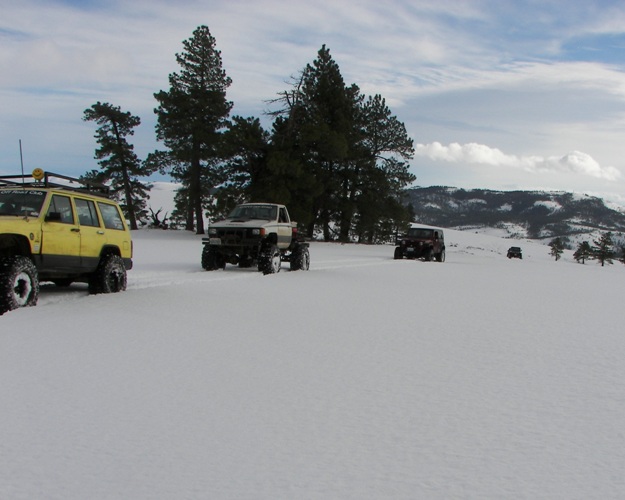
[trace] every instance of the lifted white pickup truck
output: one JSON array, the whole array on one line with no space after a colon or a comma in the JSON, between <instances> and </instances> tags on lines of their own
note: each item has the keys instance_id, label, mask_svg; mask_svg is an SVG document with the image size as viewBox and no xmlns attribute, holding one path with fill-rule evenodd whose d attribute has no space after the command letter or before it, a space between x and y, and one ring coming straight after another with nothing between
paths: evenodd
<instances>
[{"instance_id":1,"label":"lifted white pickup truck","mask_svg":"<svg viewBox=\"0 0 625 500\"><path fill-rule=\"evenodd\" d=\"M291 221L287 209L284 205L265 203L246 203L237 206L226 218L209 225L208 238L203 238L202 267L206 270L224 269L227 263L248 267L256 265L263 274L272 274L280 271L281 262L290 262L290 270L308 270L310 262L309 245L298 237L297 224Z\"/></svg>"}]
</instances>

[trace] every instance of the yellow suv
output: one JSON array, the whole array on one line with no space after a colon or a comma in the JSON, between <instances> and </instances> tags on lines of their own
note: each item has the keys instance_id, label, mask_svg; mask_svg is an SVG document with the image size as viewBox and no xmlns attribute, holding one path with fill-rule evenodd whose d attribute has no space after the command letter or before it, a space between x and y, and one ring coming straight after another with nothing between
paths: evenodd
<instances>
[{"instance_id":1,"label":"yellow suv","mask_svg":"<svg viewBox=\"0 0 625 500\"><path fill-rule=\"evenodd\" d=\"M38 298L40 282L49 281L64 287L74 282L86 282L90 293L110 293L125 290L127 281L126 271L132 268L132 243L130 233L118 204L109 198L107 186L35 169L31 176L19 175L0 176L0 315L16 308L36 305Z\"/></svg>"}]
</instances>

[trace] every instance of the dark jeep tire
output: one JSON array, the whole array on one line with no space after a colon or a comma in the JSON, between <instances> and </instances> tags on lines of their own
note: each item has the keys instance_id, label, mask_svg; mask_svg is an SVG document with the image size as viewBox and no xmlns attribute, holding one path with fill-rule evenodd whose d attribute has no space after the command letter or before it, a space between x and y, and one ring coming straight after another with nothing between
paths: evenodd
<instances>
[{"instance_id":1,"label":"dark jeep tire","mask_svg":"<svg viewBox=\"0 0 625 500\"><path fill-rule=\"evenodd\" d=\"M299 245L294 251L291 257L291 270L294 271L301 270L305 271L309 270L310 262L310 255L308 247Z\"/></svg>"},{"instance_id":2,"label":"dark jeep tire","mask_svg":"<svg viewBox=\"0 0 625 500\"><path fill-rule=\"evenodd\" d=\"M215 248L208 245L205 245L202 252L202 258L201 260L202 268L208 271L212 271L221 268L225 267L223 260Z\"/></svg>"},{"instance_id":3,"label":"dark jeep tire","mask_svg":"<svg viewBox=\"0 0 625 500\"><path fill-rule=\"evenodd\" d=\"M274 274L279 272L281 267L281 256L280 251L276 245L270 245L262 251L259 257L258 269L265 275L270 274Z\"/></svg>"},{"instance_id":4,"label":"dark jeep tire","mask_svg":"<svg viewBox=\"0 0 625 500\"><path fill-rule=\"evenodd\" d=\"M397 260L403 259L403 253L400 247L396 247L394 251L394 259Z\"/></svg>"},{"instance_id":5,"label":"dark jeep tire","mask_svg":"<svg viewBox=\"0 0 625 500\"><path fill-rule=\"evenodd\" d=\"M432 248L428 248L430 249L426 249L424 253L424 260L427 262L432 261L433 256L433 252Z\"/></svg>"},{"instance_id":6,"label":"dark jeep tire","mask_svg":"<svg viewBox=\"0 0 625 500\"><path fill-rule=\"evenodd\" d=\"M436 254L436 261L439 262L445 262L445 249L442 249L440 253Z\"/></svg>"},{"instance_id":7,"label":"dark jeep tire","mask_svg":"<svg viewBox=\"0 0 625 500\"><path fill-rule=\"evenodd\" d=\"M95 272L90 277L88 287L90 294L111 293L115 293L126 290L127 282L126 270L122 258L114 254L108 254L102 258Z\"/></svg>"},{"instance_id":8,"label":"dark jeep tire","mask_svg":"<svg viewBox=\"0 0 625 500\"><path fill-rule=\"evenodd\" d=\"M19 256L0 258L0 315L12 310L22 307L33 306L37 303L39 291L39 285L38 274L33 262L27 257Z\"/></svg>"}]
</instances>

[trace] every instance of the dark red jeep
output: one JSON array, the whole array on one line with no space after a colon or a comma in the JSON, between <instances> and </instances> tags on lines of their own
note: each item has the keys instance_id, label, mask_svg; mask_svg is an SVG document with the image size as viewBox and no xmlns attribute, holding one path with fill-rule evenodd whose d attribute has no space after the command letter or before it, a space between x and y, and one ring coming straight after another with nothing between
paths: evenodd
<instances>
[{"instance_id":1,"label":"dark red jeep","mask_svg":"<svg viewBox=\"0 0 625 500\"><path fill-rule=\"evenodd\" d=\"M401 259L405 258L416 259L422 259L426 261L430 261L434 259L439 262L445 262L445 246L443 230L434 228L411 227L405 235L397 238L394 259Z\"/></svg>"}]
</instances>

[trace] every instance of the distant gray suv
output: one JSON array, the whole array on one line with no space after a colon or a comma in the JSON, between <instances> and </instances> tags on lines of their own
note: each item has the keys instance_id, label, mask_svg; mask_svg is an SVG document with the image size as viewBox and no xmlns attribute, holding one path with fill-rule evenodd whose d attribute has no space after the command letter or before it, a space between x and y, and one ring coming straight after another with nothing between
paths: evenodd
<instances>
[{"instance_id":1,"label":"distant gray suv","mask_svg":"<svg viewBox=\"0 0 625 500\"><path fill-rule=\"evenodd\" d=\"M204 246L201 261L203 269L210 271L218 269L224 269L227 263L248 267L256 266L264 275L280 272L281 262L290 262L290 270L308 270L310 262L309 245L298 236L297 224L290 219L287 209L284 205L265 203L246 203L239 205L224 219L211 224L208 230L209 237L202 240Z\"/></svg>"}]
</instances>

